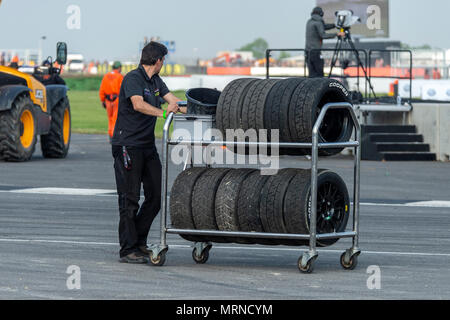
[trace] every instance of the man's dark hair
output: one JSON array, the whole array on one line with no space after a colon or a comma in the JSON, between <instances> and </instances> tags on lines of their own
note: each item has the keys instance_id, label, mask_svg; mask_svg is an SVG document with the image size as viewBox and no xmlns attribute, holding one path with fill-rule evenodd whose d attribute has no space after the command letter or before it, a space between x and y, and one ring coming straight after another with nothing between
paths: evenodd
<instances>
[{"instance_id":1,"label":"man's dark hair","mask_svg":"<svg viewBox=\"0 0 450 320\"><path fill-rule=\"evenodd\" d=\"M152 41L143 48L141 57L140 64L144 65L148 65L150 66L155 65L158 60L163 58L168 52L167 48L163 44L153 41Z\"/></svg>"}]
</instances>

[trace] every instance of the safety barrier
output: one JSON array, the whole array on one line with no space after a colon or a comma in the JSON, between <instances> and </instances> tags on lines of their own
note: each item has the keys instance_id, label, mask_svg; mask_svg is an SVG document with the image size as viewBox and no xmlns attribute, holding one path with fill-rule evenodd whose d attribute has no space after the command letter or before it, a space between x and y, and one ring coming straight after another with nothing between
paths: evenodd
<instances>
[{"instance_id":1,"label":"safety barrier","mask_svg":"<svg viewBox=\"0 0 450 320\"><path fill-rule=\"evenodd\" d=\"M164 64L160 72L160 75L165 76L172 76L185 75L186 73L186 66L179 64ZM97 66L97 74L101 74L99 75L105 74L112 71L112 65L108 64L101 64ZM123 64L122 67L122 73L125 74L137 68L139 66L136 64Z\"/></svg>"}]
</instances>

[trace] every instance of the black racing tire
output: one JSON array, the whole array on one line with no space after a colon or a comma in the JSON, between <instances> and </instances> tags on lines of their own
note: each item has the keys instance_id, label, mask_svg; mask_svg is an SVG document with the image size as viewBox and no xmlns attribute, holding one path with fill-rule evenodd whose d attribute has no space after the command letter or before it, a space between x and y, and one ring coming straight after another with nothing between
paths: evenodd
<instances>
[{"instance_id":1,"label":"black racing tire","mask_svg":"<svg viewBox=\"0 0 450 320\"><path fill-rule=\"evenodd\" d=\"M346 185L342 178L337 174L328 170L319 170L318 175L318 193L317 204L318 208L317 215L317 234L326 233L341 232L345 231L349 216L350 201ZM309 228L311 209L311 174L309 170L296 173L286 190L283 213L288 233L303 234L309 234ZM329 239L317 241L319 247L329 246L337 242L339 239ZM309 241L305 240L303 245L308 245ZM296 243L292 245L297 245L300 243Z\"/></svg>"},{"instance_id":2,"label":"black racing tire","mask_svg":"<svg viewBox=\"0 0 450 320\"><path fill-rule=\"evenodd\" d=\"M215 200L215 216L217 224L219 230L224 231L240 231L238 212L238 200L242 185L246 178L252 173L257 170L253 169L241 168L243 169L230 170L223 178L217 190ZM228 240L239 243L253 243L245 238L232 237Z\"/></svg>"},{"instance_id":3,"label":"black racing tire","mask_svg":"<svg viewBox=\"0 0 450 320\"><path fill-rule=\"evenodd\" d=\"M255 110L257 105L253 104L252 106L251 102L254 95L257 95L260 89L264 85L267 80L259 79L256 81L252 82L248 89L246 93L243 101L243 105L241 115L241 128L245 131L251 129L255 129Z\"/></svg>"},{"instance_id":4,"label":"black racing tire","mask_svg":"<svg viewBox=\"0 0 450 320\"><path fill-rule=\"evenodd\" d=\"M225 140L226 129L236 129L241 128L241 115L244 99L247 92L252 83L260 79L248 78L240 78L242 79L237 79L229 83L224 89L219 98L216 111L216 126L222 133Z\"/></svg>"},{"instance_id":5,"label":"black racing tire","mask_svg":"<svg viewBox=\"0 0 450 320\"><path fill-rule=\"evenodd\" d=\"M33 108L33 103L28 95L20 95L14 101L10 110L0 112L0 159L12 162L20 162L29 160L32 156L34 152L37 140L37 121Z\"/></svg>"},{"instance_id":6,"label":"black racing tire","mask_svg":"<svg viewBox=\"0 0 450 320\"><path fill-rule=\"evenodd\" d=\"M305 81L294 90L289 106L289 119L288 124L290 131L292 141L301 142L312 142L312 129L323 106L328 103L335 102L350 102L350 95L348 90L337 80L325 78L313 78ZM351 137L353 130L353 126L350 113L346 110L338 109L340 110L330 110L325 117L319 130L319 142L347 142ZM334 149L323 149L319 150L319 155L324 156L331 156L341 152L344 148L338 148ZM311 154L311 149L305 149L303 154Z\"/></svg>"},{"instance_id":7,"label":"black racing tire","mask_svg":"<svg viewBox=\"0 0 450 320\"><path fill-rule=\"evenodd\" d=\"M289 106L292 95L297 86L301 85L305 78L287 78L289 79L284 79L276 83L273 87L266 101L264 117L264 125L268 130L269 140L271 140L272 130L278 130L278 142L292 142L288 120L289 118ZM303 155L305 152L299 152L298 149L282 148L278 151L280 155Z\"/></svg>"},{"instance_id":8,"label":"black racing tire","mask_svg":"<svg viewBox=\"0 0 450 320\"><path fill-rule=\"evenodd\" d=\"M267 105L266 101L271 91L275 84L281 80L275 79L265 79L255 85L254 89L255 89L252 95L247 95L244 103L248 106L247 112L243 116L243 130L253 129L257 130L258 135L260 129L266 129L264 122L264 116Z\"/></svg>"},{"instance_id":9,"label":"black racing tire","mask_svg":"<svg viewBox=\"0 0 450 320\"><path fill-rule=\"evenodd\" d=\"M290 116L289 111L289 107L290 103L293 93L297 87L301 86L307 79L294 78L292 79L287 79L283 81L285 86L284 90L283 95L280 102L278 112L278 127L277 127L280 131L280 141L285 142L293 142L296 141L292 138L291 129L289 125L289 118ZM272 110L272 119L276 118L275 112L277 112L276 108ZM275 121L271 122L276 125Z\"/></svg>"},{"instance_id":10,"label":"black racing tire","mask_svg":"<svg viewBox=\"0 0 450 320\"><path fill-rule=\"evenodd\" d=\"M207 169L203 167L193 167L185 170L177 176L171 188L170 201L170 216L173 227L179 229L195 229L195 226L192 215L192 196L194 185L198 179ZM179 235L187 241L201 242L205 239L198 236L184 235Z\"/></svg>"},{"instance_id":11,"label":"black racing tire","mask_svg":"<svg viewBox=\"0 0 450 320\"><path fill-rule=\"evenodd\" d=\"M262 79L256 79L250 83L246 89L245 93L241 96L242 102L242 107L240 113L240 119L239 123L234 123L234 128L229 128L236 130L242 130L244 135L244 140L239 140L239 142L258 142L257 132L255 128L249 127L249 119L251 111L250 101L253 96L257 91L260 84L265 81ZM257 156L257 150L246 146L244 148L234 147L228 147L226 148L236 154ZM238 141L237 137L234 137L234 141ZM234 133L237 134L237 132Z\"/></svg>"},{"instance_id":12,"label":"black racing tire","mask_svg":"<svg viewBox=\"0 0 450 320\"><path fill-rule=\"evenodd\" d=\"M50 132L45 135L41 135L41 147L42 153L45 158L65 158L69 151L71 135L71 117L69 100L68 100L67 96L62 99L52 108L51 113L52 118Z\"/></svg>"},{"instance_id":13,"label":"black racing tire","mask_svg":"<svg viewBox=\"0 0 450 320\"><path fill-rule=\"evenodd\" d=\"M273 87L279 80L275 79L266 79L262 80L259 80L252 83L249 88L243 102L242 114L241 127L246 135L246 140L256 142L260 141L259 132L260 129L265 129L264 124L264 114L268 95ZM245 153L236 148L230 151L240 154L251 155L256 155L252 148L249 147L245 147ZM268 155L270 154L270 150L268 150Z\"/></svg>"},{"instance_id":14,"label":"black racing tire","mask_svg":"<svg viewBox=\"0 0 450 320\"><path fill-rule=\"evenodd\" d=\"M261 192L260 216L264 231L271 233L287 233L287 228L284 221L283 212L284 196L291 180L295 176L299 169L281 169L279 173L270 177ZM290 241L281 239L276 239L277 244L283 244L290 243Z\"/></svg>"},{"instance_id":15,"label":"black racing tire","mask_svg":"<svg viewBox=\"0 0 450 320\"><path fill-rule=\"evenodd\" d=\"M211 168L206 170L196 182L193 189L192 198L192 215L194 223L196 229L201 230L219 230L216 220L214 211L215 209L215 199L217 190L223 178L231 169L227 168ZM208 236L206 241L227 243L230 242L227 238L215 236L213 237Z\"/></svg>"},{"instance_id":16,"label":"black racing tire","mask_svg":"<svg viewBox=\"0 0 450 320\"><path fill-rule=\"evenodd\" d=\"M261 221L260 214L261 191L264 187L270 176L266 175L261 175L261 171L256 171L252 173L243 181L238 198L237 214L239 222L239 229L244 232L264 232L263 226ZM276 244L273 240L269 239L253 238L248 240L254 243L266 245L271 245Z\"/></svg>"}]
</instances>

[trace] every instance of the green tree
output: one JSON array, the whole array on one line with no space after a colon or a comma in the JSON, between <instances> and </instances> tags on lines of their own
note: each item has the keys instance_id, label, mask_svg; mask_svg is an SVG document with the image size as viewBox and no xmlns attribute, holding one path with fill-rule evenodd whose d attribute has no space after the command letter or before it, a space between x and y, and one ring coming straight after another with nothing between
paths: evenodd
<instances>
[{"instance_id":1,"label":"green tree","mask_svg":"<svg viewBox=\"0 0 450 320\"><path fill-rule=\"evenodd\" d=\"M283 51L279 54L279 58L280 60L283 59L290 58L291 56L291 54L287 53L289 52Z\"/></svg>"},{"instance_id":2,"label":"green tree","mask_svg":"<svg viewBox=\"0 0 450 320\"><path fill-rule=\"evenodd\" d=\"M262 38L257 38L257 39L250 43L249 43L238 49L238 51L251 51L256 59L261 59L265 57L265 53L269 46L267 42L267 41Z\"/></svg>"}]
</instances>

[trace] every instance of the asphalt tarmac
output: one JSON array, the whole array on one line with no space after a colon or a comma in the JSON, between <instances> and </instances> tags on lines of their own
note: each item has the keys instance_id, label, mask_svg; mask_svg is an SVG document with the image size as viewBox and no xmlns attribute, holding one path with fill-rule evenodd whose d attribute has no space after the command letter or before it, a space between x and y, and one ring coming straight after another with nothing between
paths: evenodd
<instances>
[{"instance_id":1,"label":"asphalt tarmac","mask_svg":"<svg viewBox=\"0 0 450 320\"><path fill-rule=\"evenodd\" d=\"M237 244L213 244L208 262L203 265L196 264L191 257L192 244L175 235L168 235L169 249L164 267L118 263L118 208L111 152L107 136L73 134L69 156L63 160L44 159L38 148L31 161L23 163L0 163L0 299L276 299L450 299L450 163L428 162L377 162L363 161L361 169L360 246L362 251L355 271L344 270L339 263L340 254L351 247L351 239L342 239L335 245L320 249L313 274L301 274L297 267L297 259L308 247L264 246L249 246ZM342 176L352 191L353 162L351 157L340 156L321 160L320 167L334 170ZM280 167L309 167L309 161L305 158L281 157ZM153 225L149 237L149 243L159 243L160 223L158 216ZM169 187L182 167L169 163Z\"/></svg>"}]
</instances>

